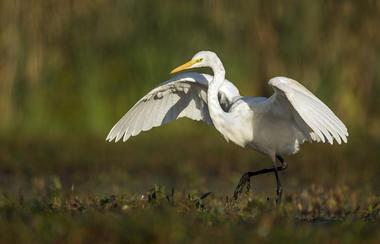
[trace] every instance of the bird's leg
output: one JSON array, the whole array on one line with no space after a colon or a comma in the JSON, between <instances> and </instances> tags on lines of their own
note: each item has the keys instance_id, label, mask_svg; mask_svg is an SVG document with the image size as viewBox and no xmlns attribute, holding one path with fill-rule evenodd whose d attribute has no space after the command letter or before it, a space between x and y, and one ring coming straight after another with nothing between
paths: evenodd
<instances>
[{"instance_id":1,"label":"bird's leg","mask_svg":"<svg viewBox=\"0 0 380 244\"><path fill-rule=\"evenodd\" d=\"M284 170L287 168L287 164L281 156L276 155L276 157L274 161L273 162L273 167L276 179L277 186L276 191L276 203L277 205L281 202L283 190L282 191L282 186L279 178L278 171ZM280 161L281 165L282 166L277 166L276 161L277 158Z\"/></svg>"},{"instance_id":2,"label":"bird's leg","mask_svg":"<svg viewBox=\"0 0 380 244\"><path fill-rule=\"evenodd\" d=\"M241 178L234 192L233 197L236 201L238 197L241 193L242 193L245 186L247 185L247 192L249 192L250 186L250 179L254 174L256 172L246 172Z\"/></svg>"},{"instance_id":3,"label":"bird's leg","mask_svg":"<svg viewBox=\"0 0 380 244\"><path fill-rule=\"evenodd\" d=\"M236 201L240 195L243 191L244 188L247 184L247 192L249 191L250 187L250 178L253 176L269 173L273 172L277 175L276 180L278 177L278 173L276 172L284 170L288 167L286 163L280 156L276 156L279 160L281 162L281 166L278 166L274 165L274 167L260 170L252 172L246 172L241 178L234 192L233 197ZM277 185L277 189L281 189L281 185ZM279 182L279 181L280 180L276 181Z\"/></svg>"}]
</instances>

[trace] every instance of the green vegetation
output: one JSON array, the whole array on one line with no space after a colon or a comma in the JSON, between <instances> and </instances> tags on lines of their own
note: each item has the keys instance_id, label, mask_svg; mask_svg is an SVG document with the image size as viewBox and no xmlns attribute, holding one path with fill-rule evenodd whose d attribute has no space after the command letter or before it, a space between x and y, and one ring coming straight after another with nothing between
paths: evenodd
<instances>
[{"instance_id":1,"label":"green vegetation","mask_svg":"<svg viewBox=\"0 0 380 244\"><path fill-rule=\"evenodd\" d=\"M100 197L90 196L79 196L73 192L64 195L58 188L46 198L25 200L20 195L18 199L11 199L4 195L0 199L1 224L5 227L0 230L4 240L11 242L28 242L32 240L38 242L65 242L70 243L85 242L157 242L161 243L172 242L205 242L211 238L215 241L224 243L235 242L278 241L291 243L296 242L320 243L327 240L331 242L374 241L380 238L376 221L380 220L380 199L373 197L366 199L368 205L359 206L354 193L338 188L326 192L322 189L311 189L303 191L302 194L288 195L281 207L276 208L273 203L262 197L248 198L242 203L227 202L226 198L202 195L197 192L181 193L170 192L156 185L152 190L140 195L134 194L113 195ZM8 235L16 230L21 232L17 235ZM346 193L351 194L350 200L345 197Z\"/></svg>"},{"instance_id":2,"label":"green vegetation","mask_svg":"<svg viewBox=\"0 0 380 244\"><path fill-rule=\"evenodd\" d=\"M210 239L220 242L284 241L289 242L356 242L368 240L375 243L379 240L380 202L379 194L378 163L358 164L359 159L350 156L351 146L331 146L320 144L305 145L301 154L287 158L290 168L281 174L285 192L283 204L278 208L274 205L275 180L273 175L262 176L252 179L252 191L237 202L229 201L242 172L268 167L268 159L250 150L227 144L214 131L200 125L200 131L194 132L168 126L143 134L126 144L105 144L103 138L61 138L39 139L30 138L8 139L0 143L1 176L0 215L0 233L4 242L53 242L76 243L96 241L103 242L204 242ZM166 135L170 129L179 135ZM187 125L186 121L178 121L179 126Z\"/></svg>"},{"instance_id":3,"label":"green vegetation","mask_svg":"<svg viewBox=\"0 0 380 244\"><path fill-rule=\"evenodd\" d=\"M0 233L2 242L61 242L66 243L101 242L205 242L212 240L223 242L285 241L290 242L379 242L380 202L380 97L380 31L380 5L378 1L256 1L173 1L97 0L58 1L46 0L28 1L2 0L0 5ZM269 160L251 150L227 144L219 134L204 124L182 120L138 136L125 143L105 143L105 137L112 125L143 95L158 83L169 78L169 71L190 58L197 50L212 49L221 57L227 71L227 78L235 83L243 95L270 95L273 91L265 84L269 78L279 75L289 76L301 82L329 105L349 128L349 143L345 145L306 144L299 155L285 157L290 167L281 175L285 190L284 203L277 209L273 204L275 177L268 175L252 179L252 192L235 203L228 201L242 173L269 166Z\"/></svg>"},{"instance_id":4,"label":"green vegetation","mask_svg":"<svg viewBox=\"0 0 380 244\"><path fill-rule=\"evenodd\" d=\"M52 133L88 132L103 136L114 122L143 94L160 82L169 78L169 71L192 56L196 51L208 49L218 53L225 65L228 78L233 81L245 95L269 95L271 91L266 84L270 77L280 75L290 76L302 82L331 106L351 128L359 127L364 133L380 137L379 120L380 99L376 96L380 91L380 34L377 30L380 8L376 1L320 1L311 3L303 1L280 2L276 4L272 1L173 1L168 0L156 1L88 1L60 2L39 0L27 3L6 0L1 2L1 41L2 61L0 97L0 124L4 131L12 129L24 133L34 131Z\"/></svg>"}]
</instances>

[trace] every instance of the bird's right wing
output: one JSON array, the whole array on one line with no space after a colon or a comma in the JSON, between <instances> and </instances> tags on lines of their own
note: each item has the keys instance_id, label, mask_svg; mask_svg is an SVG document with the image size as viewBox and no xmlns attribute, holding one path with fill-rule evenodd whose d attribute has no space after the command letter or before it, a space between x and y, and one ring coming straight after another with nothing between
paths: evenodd
<instances>
[{"instance_id":1,"label":"bird's right wing","mask_svg":"<svg viewBox=\"0 0 380 244\"><path fill-rule=\"evenodd\" d=\"M347 143L348 132L346 127L336 115L321 101L307 89L296 81L286 77L274 77L268 83L273 87L275 92L273 96L268 99L271 103L272 109L274 111L282 111L293 114L293 117L298 127L304 134L308 140L319 141L325 142L325 138L331 145L334 139L340 144L342 140Z\"/></svg>"},{"instance_id":2,"label":"bird's right wing","mask_svg":"<svg viewBox=\"0 0 380 244\"><path fill-rule=\"evenodd\" d=\"M212 124L207 105L207 93L208 85L211 81L213 77L209 75L197 73L182 73L163 83L151 91L137 102L113 127L109 133L106 140L111 141L118 141L123 137L123 142L143 131L147 131L154 127L160 126L178 118L185 117L198 121L203 121L209 124ZM220 90L220 94L225 98L224 105L228 107L228 102L234 97L239 95L238 91L234 85L226 80Z\"/></svg>"}]
</instances>

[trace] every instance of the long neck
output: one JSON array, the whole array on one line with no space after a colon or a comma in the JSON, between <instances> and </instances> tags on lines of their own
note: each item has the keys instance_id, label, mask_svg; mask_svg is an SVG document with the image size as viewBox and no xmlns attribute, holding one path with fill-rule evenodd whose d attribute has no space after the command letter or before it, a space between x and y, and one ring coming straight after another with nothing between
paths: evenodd
<instances>
[{"instance_id":1,"label":"long neck","mask_svg":"<svg viewBox=\"0 0 380 244\"><path fill-rule=\"evenodd\" d=\"M208 106L210 116L216 129L223 134L224 130L228 124L229 118L228 120L229 114L224 111L221 107L218 98L218 92L224 81L225 77L225 71L223 65L219 59L211 67L212 71L213 69L214 76L213 80L209 84L207 96Z\"/></svg>"}]
</instances>

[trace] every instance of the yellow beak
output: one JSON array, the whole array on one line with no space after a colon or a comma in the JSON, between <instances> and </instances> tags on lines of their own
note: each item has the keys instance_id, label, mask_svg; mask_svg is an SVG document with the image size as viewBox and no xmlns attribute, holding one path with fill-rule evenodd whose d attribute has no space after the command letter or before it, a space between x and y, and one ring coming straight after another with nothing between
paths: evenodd
<instances>
[{"instance_id":1,"label":"yellow beak","mask_svg":"<svg viewBox=\"0 0 380 244\"><path fill-rule=\"evenodd\" d=\"M179 66L171 71L170 74L173 74L183 70L191 68L192 65L198 62L195 60L190 60L190 61L186 63Z\"/></svg>"}]
</instances>

